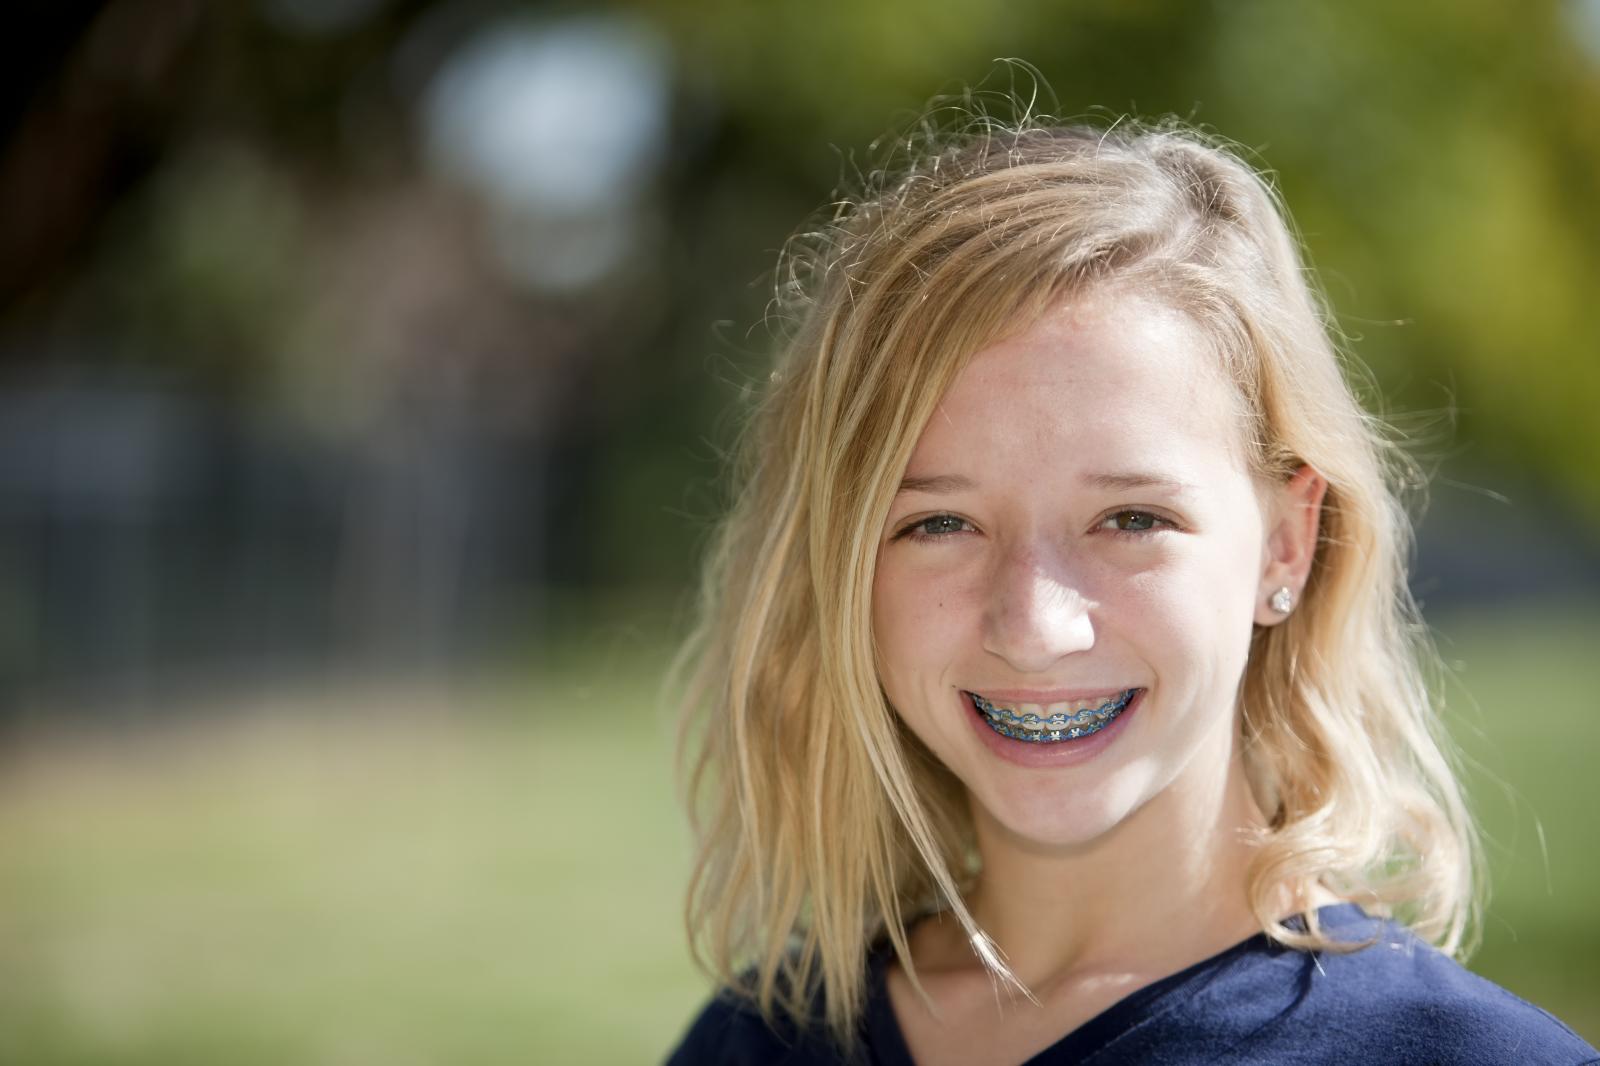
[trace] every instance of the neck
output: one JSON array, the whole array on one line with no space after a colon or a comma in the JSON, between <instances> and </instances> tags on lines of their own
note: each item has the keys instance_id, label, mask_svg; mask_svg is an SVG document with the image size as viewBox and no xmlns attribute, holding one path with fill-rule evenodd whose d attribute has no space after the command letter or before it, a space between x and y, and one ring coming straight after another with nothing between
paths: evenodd
<instances>
[{"instance_id":1,"label":"neck","mask_svg":"<svg viewBox=\"0 0 1600 1066\"><path fill-rule=\"evenodd\" d=\"M1159 976L1210 956L1260 930L1247 901L1248 866L1254 850L1249 837L1266 822L1249 790L1236 740L1224 732L1218 741L1227 752L1197 752L1190 771L1095 842L1069 848L1048 848L1015 836L980 808L973 811L983 865L981 879L969 902L976 921L998 944L1014 973L1037 993L1068 980L1127 975ZM1287 915L1294 905L1286 893L1281 914Z\"/></svg>"}]
</instances>

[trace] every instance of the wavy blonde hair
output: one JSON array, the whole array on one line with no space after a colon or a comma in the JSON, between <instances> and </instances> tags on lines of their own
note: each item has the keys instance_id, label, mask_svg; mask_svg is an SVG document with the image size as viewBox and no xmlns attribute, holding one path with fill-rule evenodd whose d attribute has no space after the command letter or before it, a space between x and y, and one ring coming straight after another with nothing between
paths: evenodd
<instances>
[{"instance_id":1,"label":"wavy blonde hair","mask_svg":"<svg viewBox=\"0 0 1600 1066\"><path fill-rule=\"evenodd\" d=\"M768 1017L823 1024L842 1047L853 1047L866 989L865 957L874 938L886 935L915 982L905 937L908 917L946 907L999 976L1014 982L961 900L978 867L963 787L899 722L878 685L870 620L876 544L912 449L939 399L970 356L1064 300L1107 285L1132 286L1187 313L1206 330L1247 411L1249 461L1256 476L1282 482L1307 463L1328 481L1311 577L1291 618L1254 632L1239 705L1250 785L1270 824L1260 834L1249 877L1249 904L1268 936L1299 949L1351 950L1310 920L1301 932L1271 912L1280 887L1301 891L1316 883L1402 921L1447 952L1462 954L1481 910L1478 844L1423 669L1438 662L1404 580L1411 527L1398 493L1421 481L1378 420L1364 411L1346 380L1331 318L1314 290L1274 188L1233 149L1176 121L1089 126L979 121L959 131L912 137L904 165L876 172L866 189L788 245L780 263L779 305L793 325L738 447L733 497L705 567L698 627L684 648L686 714L680 754L699 848L686 914L697 961Z\"/></svg>"}]
</instances>

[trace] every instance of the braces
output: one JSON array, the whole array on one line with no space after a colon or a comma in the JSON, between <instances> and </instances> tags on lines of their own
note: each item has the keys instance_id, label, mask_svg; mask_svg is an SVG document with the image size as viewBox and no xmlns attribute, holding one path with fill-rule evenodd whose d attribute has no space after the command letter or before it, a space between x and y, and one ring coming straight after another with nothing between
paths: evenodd
<instances>
[{"instance_id":1,"label":"braces","mask_svg":"<svg viewBox=\"0 0 1600 1066\"><path fill-rule=\"evenodd\" d=\"M1034 714L1019 715L997 707L976 693L970 693L976 706L984 716L987 724L997 732L1012 739L1033 743L1076 739L1090 735L1103 729L1113 721L1133 698L1137 690L1131 689L1098 708L1089 708L1072 714L1064 713L1042 718ZM1041 729L1024 729L1024 723L1040 723L1059 728Z\"/></svg>"}]
</instances>

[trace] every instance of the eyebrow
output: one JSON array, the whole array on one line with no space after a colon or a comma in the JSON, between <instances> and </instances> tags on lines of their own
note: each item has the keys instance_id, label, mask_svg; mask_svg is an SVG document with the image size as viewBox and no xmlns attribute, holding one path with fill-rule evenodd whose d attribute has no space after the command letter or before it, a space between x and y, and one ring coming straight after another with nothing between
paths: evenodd
<instances>
[{"instance_id":1,"label":"eyebrow","mask_svg":"<svg viewBox=\"0 0 1600 1066\"><path fill-rule=\"evenodd\" d=\"M1117 472L1115 473L1099 473L1087 476L1085 482L1097 488L1116 490L1123 490L1145 488L1157 488L1180 494L1195 491L1193 485L1173 477L1153 473L1137 472Z\"/></svg>"},{"instance_id":2,"label":"eyebrow","mask_svg":"<svg viewBox=\"0 0 1600 1066\"><path fill-rule=\"evenodd\" d=\"M907 476L902 480L897 493L920 492L938 494L945 494L976 489L976 482L962 475L935 475L925 477Z\"/></svg>"},{"instance_id":3,"label":"eyebrow","mask_svg":"<svg viewBox=\"0 0 1600 1066\"><path fill-rule=\"evenodd\" d=\"M1141 472L1093 473L1083 478L1084 482L1093 487L1111 490L1125 490L1145 488L1157 488L1180 494L1194 491L1194 485L1165 475ZM916 492L935 494L947 494L976 489L978 483L964 475L947 475L907 476L901 481L897 494Z\"/></svg>"}]
</instances>

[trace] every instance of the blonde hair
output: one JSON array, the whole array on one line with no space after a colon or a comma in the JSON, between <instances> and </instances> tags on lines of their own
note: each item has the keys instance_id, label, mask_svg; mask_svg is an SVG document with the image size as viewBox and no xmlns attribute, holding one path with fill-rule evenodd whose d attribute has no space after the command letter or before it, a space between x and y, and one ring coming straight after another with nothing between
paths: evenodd
<instances>
[{"instance_id":1,"label":"blonde hair","mask_svg":"<svg viewBox=\"0 0 1600 1066\"><path fill-rule=\"evenodd\" d=\"M1248 902L1268 936L1299 949L1351 950L1323 933L1312 911L1304 931L1280 924L1276 890L1320 883L1459 955L1478 919L1479 849L1422 667L1437 661L1404 580L1411 525L1397 495L1415 471L1346 384L1330 318L1312 287L1273 187L1232 149L1175 121L1090 126L982 121L960 132L927 134L904 166L876 174L865 192L788 246L780 263L780 304L794 324L738 449L734 496L705 567L698 627L683 651L688 673L682 755L699 850L686 913L697 960L767 1016L823 1023L841 1046L852 1048L866 990L865 961L872 939L885 934L915 982L905 937L907 917L947 907L996 974L1014 982L961 901L978 868L962 786L899 722L877 683L870 598L878 542L892 496L926 420L967 358L1060 301L1097 287L1133 285L1187 313L1208 332L1247 412L1247 453L1255 476L1282 482L1307 463L1328 481L1311 578L1292 617L1254 632L1239 705L1251 788L1268 818L1251 865Z\"/></svg>"}]
</instances>

